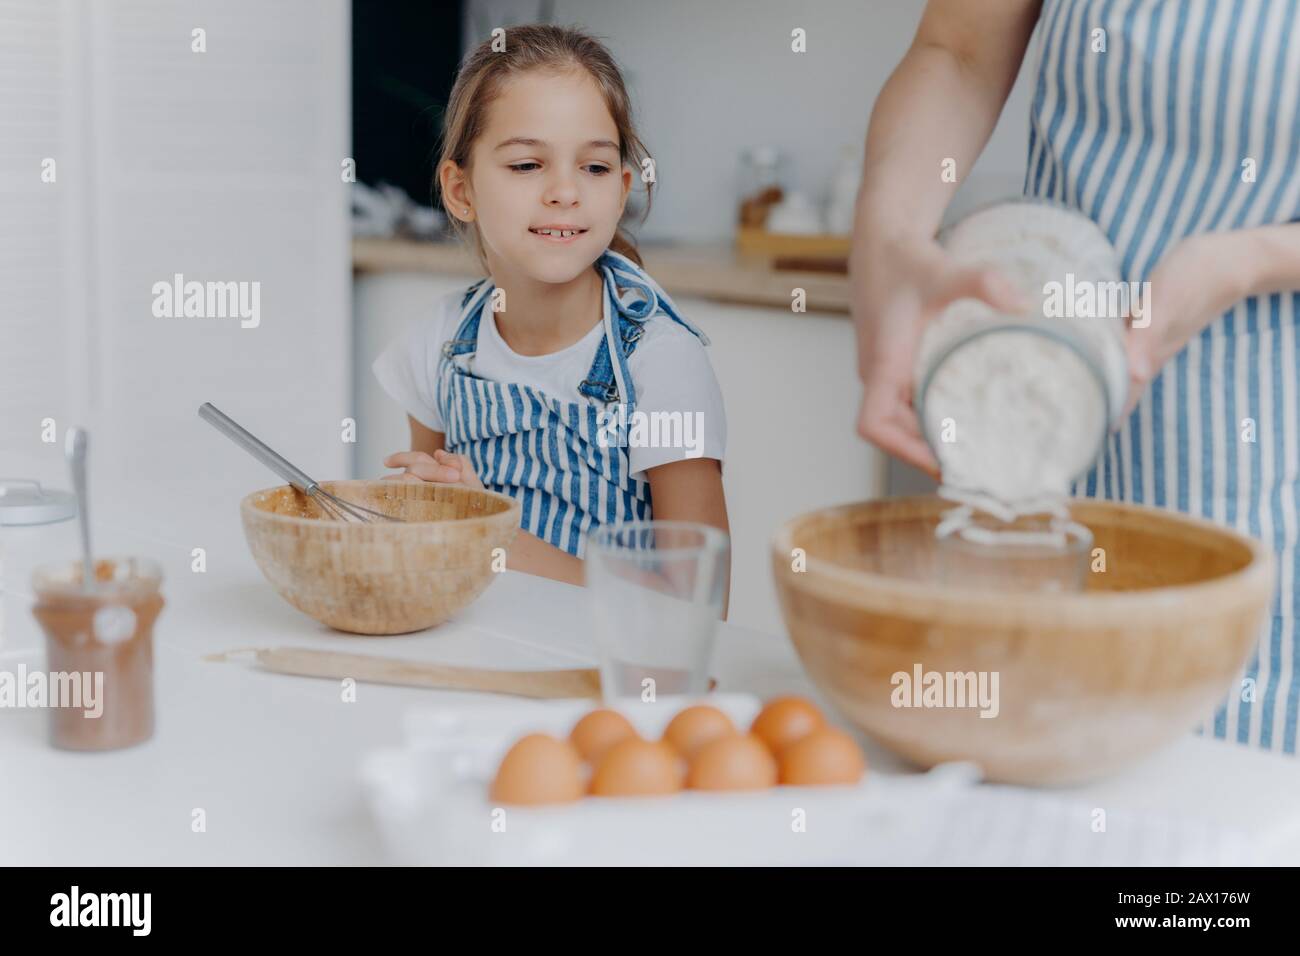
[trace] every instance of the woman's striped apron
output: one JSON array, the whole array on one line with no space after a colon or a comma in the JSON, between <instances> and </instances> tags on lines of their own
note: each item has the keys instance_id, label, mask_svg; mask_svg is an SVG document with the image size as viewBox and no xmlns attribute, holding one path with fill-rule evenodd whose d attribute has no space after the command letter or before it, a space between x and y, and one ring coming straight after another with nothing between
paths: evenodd
<instances>
[{"instance_id":1,"label":"woman's striped apron","mask_svg":"<svg viewBox=\"0 0 1300 956\"><path fill-rule=\"evenodd\" d=\"M1300 207L1300 0L1045 0L1039 25L1041 42L1031 122L1025 193L1072 204L1097 222L1117 247L1127 280L1145 280L1164 253L1187 235L1297 220ZM1271 544L1278 554L1279 584L1271 618L1242 683L1206 722L1214 736L1290 753L1296 752L1300 683L1297 679L1297 517L1300 507L1297 455L1300 292L1246 299L1209 326L1160 372L1134 413L1112 439L1098 464L1077 489L1085 494L1179 509L1226 524ZM1244 440L1246 418L1255 422L1256 441Z\"/></svg>"},{"instance_id":2,"label":"woman's striped apron","mask_svg":"<svg viewBox=\"0 0 1300 956\"><path fill-rule=\"evenodd\" d=\"M630 475L626 430L613 413L620 406L629 421L637 408L635 387L627 363L652 316L668 316L708 343L707 337L681 316L665 292L631 260L609 250L594 264L604 279L603 318L604 335L578 391L588 400L578 403L553 398L526 383L502 383L478 377L471 371L481 321L492 300L493 284L488 278L467 289L455 337L444 344L435 389L448 451L467 456L485 487L521 500L521 529L571 554L583 557L588 532L601 524L651 517L651 489L644 477Z\"/></svg>"}]
</instances>

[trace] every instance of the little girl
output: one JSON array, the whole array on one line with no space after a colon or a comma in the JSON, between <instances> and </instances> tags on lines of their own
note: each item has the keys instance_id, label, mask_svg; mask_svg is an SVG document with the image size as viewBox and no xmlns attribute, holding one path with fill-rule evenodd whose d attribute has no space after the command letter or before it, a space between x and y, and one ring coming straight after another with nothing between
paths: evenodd
<instances>
[{"instance_id":1,"label":"little girl","mask_svg":"<svg viewBox=\"0 0 1300 956\"><path fill-rule=\"evenodd\" d=\"M522 502L521 532L506 557L509 568L582 584L586 533L604 523L648 518L686 520L728 529L721 475L726 426L721 392L704 349L708 338L680 315L664 291L641 268L636 249L618 228L636 169L641 169L646 150L632 127L630 103L619 69L599 41L572 29L534 25L508 29L503 52L484 42L463 64L451 93L437 173L443 204L455 225L470 234L488 277L438 302L433 314L388 348L373 365L381 385L408 411L412 450L390 455L383 464L405 469L397 478L453 483L503 492ZM647 421L672 428L638 428Z\"/></svg>"}]
</instances>

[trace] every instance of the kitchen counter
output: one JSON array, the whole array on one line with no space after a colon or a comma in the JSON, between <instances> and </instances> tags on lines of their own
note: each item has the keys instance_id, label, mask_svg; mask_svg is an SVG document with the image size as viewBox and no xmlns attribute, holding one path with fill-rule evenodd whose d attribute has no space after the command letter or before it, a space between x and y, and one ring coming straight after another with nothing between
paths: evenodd
<instances>
[{"instance_id":1,"label":"kitchen counter","mask_svg":"<svg viewBox=\"0 0 1300 956\"><path fill-rule=\"evenodd\" d=\"M333 632L291 609L263 581L243 543L233 498L200 490L203 507L182 507L180 495L163 486L97 491L97 500L114 501L114 514L133 516L130 527L95 522L95 540L101 554L140 553L163 564L166 605L156 627L157 733L151 741L130 750L101 754L65 753L46 746L46 713L22 708L0 713L0 816L5 822L0 864L362 864L384 862L379 836L363 802L357 767L368 752L398 742L402 713L412 706L463 701L465 694L360 684L354 702L343 702L337 682L264 673L241 663L206 663L202 655L238 647L288 645L398 656L459 665L521 668L577 667L592 660L580 588L506 572L459 619L423 634L390 638L357 638ZM1104 808L1111 819L1147 811L1246 828L1284 861L1299 862L1300 761L1190 735L1121 777L1066 792L1085 806ZM0 669L44 667L42 641L24 593L32 565L77 554L75 523L0 531L7 595ZM722 689L768 696L781 692L814 694L785 637L724 624L713 669ZM884 751L867 746L874 773L908 773ZM200 541L206 549L207 571L191 571L191 547ZM200 809L207 825L202 833L191 828Z\"/></svg>"},{"instance_id":2,"label":"kitchen counter","mask_svg":"<svg viewBox=\"0 0 1300 956\"><path fill-rule=\"evenodd\" d=\"M807 310L847 316L849 309L848 277L832 273L774 270L762 262L739 257L731 247L721 243L697 245L649 244L640 248L647 270L671 296L695 296L722 302L763 305L790 310L794 288L805 289ZM353 266L356 273L421 272L445 275L483 275L473 254L459 242L423 242L399 239L358 238L352 241Z\"/></svg>"}]
</instances>

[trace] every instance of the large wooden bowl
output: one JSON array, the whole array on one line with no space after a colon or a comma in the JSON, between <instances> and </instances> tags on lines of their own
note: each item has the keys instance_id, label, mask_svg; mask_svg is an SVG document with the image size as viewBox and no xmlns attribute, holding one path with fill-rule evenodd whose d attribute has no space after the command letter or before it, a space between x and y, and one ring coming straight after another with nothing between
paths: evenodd
<instances>
[{"instance_id":1,"label":"large wooden bowl","mask_svg":"<svg viewBox=\"0 0 1300 956\"><path fill-rule=\"evenodd\" d=\"M1232 688L1259 636L1273 589L1272 554L1256 541L1207 522L1152 508L1097 501L1072 501L1073 516L1093 531L1094 547L1104 549L1105 572L1089 572L1086 591L1069 594L940 586L935 579L935 527L939 513L951 505L932 497L878 500L819 511L796 518L780 529L773 542L772 563L784 617L801 660L818 688L863 731L922 767L949 760L975 760L991 780L1056 786L1092 779L1123 767L1194 728ZM928 674L998 674L998 715L981 718L979 706L899 707L920 665L923 687ZM806 570L797 570L795 548L806 553Z\"/></svg>"},{"instance_id":2,"label":"large wooden bowl","mask_svg":"<svg viewBox=\"0 0 1300 956\"><path fill-rule=\"evenodd\" d=\"M443 622L478 597L493 580L494 549L507 547L519 529L520 505L516 500L498 493L423 482L374 480L323 482L321 486L344 499L404 519L400 522L357 523L328 520L311 498L286 485L251 493L241 501L240 510L245 535L256 563L278 593L295 608L334 628L362 635L390 635L418 631Z\"/></svg>"}]
</instances>

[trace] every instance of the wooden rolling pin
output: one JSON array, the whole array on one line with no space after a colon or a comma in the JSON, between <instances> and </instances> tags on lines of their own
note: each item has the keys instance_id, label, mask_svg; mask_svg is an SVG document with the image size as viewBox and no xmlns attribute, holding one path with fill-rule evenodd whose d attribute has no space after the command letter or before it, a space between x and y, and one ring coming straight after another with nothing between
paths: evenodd
<instances>
[{"instance_id":1,"label":"wooden rolling pin","mask_svg":"<svg viewBox=\"0 0 1300 956\"><path fill-rule=\"evenodd\" d=\"M525 671L467 668L383 657L289 647L240 649L206 656L207 661L224 661L244 658L250 655L261 668L280 673L340 680L350 678L358 681L449 690L460 690L502 694L541 699L599 698L601 690L599 671L595 668Z\"/></svg>"}]
</instances>

